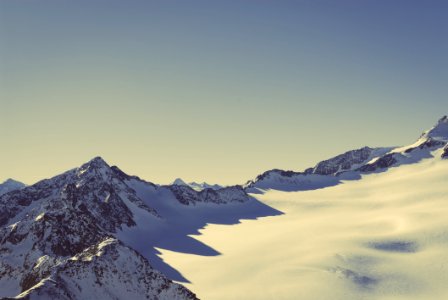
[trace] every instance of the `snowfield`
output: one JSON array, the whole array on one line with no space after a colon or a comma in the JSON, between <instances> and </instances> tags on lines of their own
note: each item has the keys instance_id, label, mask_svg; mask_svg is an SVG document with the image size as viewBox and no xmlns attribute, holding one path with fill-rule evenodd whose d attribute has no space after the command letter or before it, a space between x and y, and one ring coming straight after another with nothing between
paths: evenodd
<instances>
[{"instance_id":1,"label":"snowfield","mask_svg":"<svg viewBox=\"0 0 448 300\"><path fill-rule=\"evenodd\" d=\"M417 163L405 165L382 172L362 176L362 180L344 181L339 185L311 191L287 192L270 190L263 194L253 194L257 199L286 214L252 220L244 220L236 226L209 225L193 237L222 254L217 256L199 256L160 249L162 259L182 273L189 281L185 286L195 292L199 298L209 300L228 299L385 299L448 299L448 160L440 158L444 149L439 149L431 153L434 157L424 159Z\"/></svg>"},{"instance_id":2,"label":"snowfield","mask_svg":"<svg viewBox=\"0 0 448 300\"><path fill-rule=\"evenodd\" d=\"M111 166L98 156L79 167L27 187L11 180L0 186L9 188L0 198L0 298L31 299L197 299L196 293L203 299L448 299L448 248L448 185L448 117L444 116L412 145L398 148L362 148L348 151L300 172L275 169L266 171L244 185L222 187L216 185L185 183L179 178L171 185L158 185L127 174L115 166ZM186 284L191 290L172 281Z\"/></svg>"}]
</instances>

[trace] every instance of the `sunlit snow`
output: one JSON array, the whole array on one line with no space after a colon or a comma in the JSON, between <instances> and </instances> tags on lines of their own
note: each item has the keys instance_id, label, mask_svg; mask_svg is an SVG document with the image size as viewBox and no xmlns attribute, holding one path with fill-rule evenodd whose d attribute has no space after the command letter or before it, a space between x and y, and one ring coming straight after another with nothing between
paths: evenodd
<instances>
[{"instance_id":1,"label":"sunlit snow","mask_svg":"<svg viewBox=\"0 0 448 300\"><path fill-rule=\"evenodd\" d=\"M437 150L433 158L425 159L418 163L391 169L383 173L364 175L362 180L345 182L337 186L311 191L292 192L270 191L261 195L255 195L259 200L285 213L284 215L244 221L234 226L209 225L194 237L222 254L218 256L201 256L185 254L160 249L162 258L181 272L192 283L185 285L204 299L388 299L448 299L448 255L448 187L448 161L440 159L441 150Z\"/></svg>"}]
</instances>

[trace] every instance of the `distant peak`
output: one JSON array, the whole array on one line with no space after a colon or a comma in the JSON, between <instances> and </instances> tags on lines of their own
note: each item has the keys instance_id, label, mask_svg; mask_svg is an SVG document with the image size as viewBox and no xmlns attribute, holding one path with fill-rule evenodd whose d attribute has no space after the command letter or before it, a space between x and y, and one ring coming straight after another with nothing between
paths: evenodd
<instances>
[{"instance_id":1,"label":"distant peak","mask_svg":"<svg viewBox=\"0 0 448 300\"><path fill-rule=\"evenodd\" d=\"M17 183L19 182L11 178L9 178L7 179L2 183L5 184L13 183Z\"/></svg>"},{"instance_id":2,"label":"distant peak","mask_svg":"<svg viewBox=\"0 0 448 300\"><path fill-rule=\"evenodd\" d=\"M423 134L424 137L432 138L435 139L448 140L448 116L446 115L444 116L438 120L437 124Z\"/></svg>"},{"instance_id":3,"label":"distant peak","mask_svg":"<svg viewBox=\"0 0 448 300\"><path fill-rule=\"evenodd\" d=\"M9 178L6 180L1 184L13 185L11 184L15 185L19 185L24 186L26 185L21 182L16 180L15 180L11 178Z\"/></svg>"},{"instance_id":4,"label":"distant peak","mask_svg":"<svg viewBox=\"0 0 448 300\"><path fill-rule=\"evenodd\" d=\"M174 180L172 184L173 185L188 185L180 178L178 178Z\"/></svg>"},{"instance_id":5,"label":"distant peak","mask_svg":"<svg viewBox=\"0 0 448 300\"><path fill-rule=\"evenodd\" d=\"M15 190L21 189L27 186L21 182L17 181L13 179L9 178L2 183L0 183L0 196L8 192Z\"/></svg>"},{"instance_id":6,"label":"distant peak","mask_svg":"<svg viewBox=\"0 0 448 300\"><path fill-rule=\"evenodd\" d=\"M438 124L445 123L447 123L448 121L448 116L447 115L443 116L440 120L439 118Z\"/></svg>"}]
</instances>

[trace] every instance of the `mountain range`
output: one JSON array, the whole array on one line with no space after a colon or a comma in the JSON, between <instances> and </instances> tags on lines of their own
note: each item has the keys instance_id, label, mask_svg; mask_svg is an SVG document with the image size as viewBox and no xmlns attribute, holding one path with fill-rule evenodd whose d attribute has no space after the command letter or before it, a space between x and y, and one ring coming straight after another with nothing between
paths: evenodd
<instances>
[{"instance_id":1,"label":"mountain range","mask_svg":"<svg viewBox=\"0 0 448 300\"><path fill-rule=\"evenodd\" d=\"M225 187L218 185L187 183L179 179L168 185L158 185L127 174L115 166L111 166L99 156L79 167L29 186L10 180L0 185L0 298L10 299L197 299L196 295L178 282L189 282L178 271L164 262L158 255L158 249L211 256L221 254L190 236L208 224L237 224L242 219L255 219L260 217L281 215L280 211L266 205L252 196L270 190L295 191L318 189L336 185L345 180L359 180L366 174L383 172L390 168L415 163L432 156L434 150L443 149L440 156L444 158L448 157L448 118L445 116L409 146L373 148L367 147L349 151L321 162L301 172L275 169L267 171L242 185Z\"/></svg>"},{"instance_id":2,"label":"mountain range","mask_svg":"<svg viewBox=\"0 0 448 300\"><path fill-rule=\"evenodd\" d=\"M445 148L440 157L446 158L448 155L448 117L444 116L430 129L422 133L420 137L411 145L400 147L385 147L375 148L365 147L358 149L349 151L329 159L320 162L313 167L307 169L301 172L281 170L277 169L267 171L257 177L253 180L248 181L244 186L246 191L254 193L258 193L268 189L273 189L289 191L309 190L321 188L339 184L342 180L359 179L362 174L366 174L385 171L389 168L418 162L425 158L431 157L431 152L440 148Z\"/></svg>"},{"instance_id":3,"label":"mountain range","mask_svg":"<svg viewBox=\"0 0 448 300\"><path fill-rule=\"evenodd\" d=\"M223 186L216 184L209 184L205 182L200 183L192 182L187 183L180 178L178 178L173 181L172 185L175 185L188 186L195 190L200 191L206 189L210 189L217 190L223 188Z\"/></svg>"},{"instance_id":4,"label":"mountain range","mask_svg":"<svg viewBox=\"0 0 448 300\"><path fill-rule=\"evenodd\" d=\"M181 285L171 280L186 281L176 270L165 264L157 255L156 247L206 255L219 255L195 240L188 235L196 233L208 223L236 224L240 218L253 218L280 213L260 203L248 195L241 186L235 186L197 191L186 185L157 185L126 174L115 166L110 166L99 156L81 166L49 179L43 180L33 185L9 191L0 197L0 297L20 299L125 299L196 299L195 295Z\"/></svg>"}]
</instances>

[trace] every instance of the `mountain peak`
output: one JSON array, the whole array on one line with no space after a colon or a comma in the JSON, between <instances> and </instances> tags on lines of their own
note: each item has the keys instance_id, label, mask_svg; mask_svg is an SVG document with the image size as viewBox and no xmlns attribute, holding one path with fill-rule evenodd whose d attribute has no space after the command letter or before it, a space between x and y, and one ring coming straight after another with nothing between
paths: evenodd
<instances>
[{"instance_id":1,"label":"mountain peak","mask_svg":"<svg viewBox=\"0 0 448 300\"><path fill-rule=\"evenodd\" d=\"M111 168L110 167L107 163L102 157L98 156L96 157L95 157L81 166L80 169L85 169L89 168L94 169Z\"/></svg>"},{"instance_id":2,"label":"mountain peak","mask_svg":"<svg viewBox=\"0 0 448 300\"><path fill-rule=\"evenodd\" d=\"M0 184L17 184L24 185L24 184L18 181L11 178L6 179L3 183Z\"/></svg>"},{"instance_id":3,"label":"mountain peak","mask_svg":"<svg viewBox=\"0 0 448 300\"><path fill-rule=\"evenodd\" d=\"M173 185L183 185L187 186L188 184L184 182L181 178L178 178L174 180L172 184Z\"/></svg>"},{"instance_id":4,"label":"mountain peak","mask_svg":"<svg viewBox=\"0 0 448 300\"><path fill-rule=\"evenodd\" d=\"M98 156L80 166L77 170L78 177L79 176L85 176L88 174L98 174L102 176L100 177L106 178L110 177L109 175L113 172L111 168L104 159L99 156Z\"/></svg>"},{"instance_id":5,"label":"mountain peak","mask_svg":"<svg viewBox=\"0 0 448 300\"><path fill-rule=\"evenodd\" d=\"M95 157L88 162L87 163L87 164L97 166L104 166L104 165L109 167L109 166L105 160L101 157L99 156L97 156Z\"/></svg>"},{"instance_id":6,"label":"mountain peak","mask_svg":"<svg viewBox=\"0 0 448 300\"><path fill-rule=\"evenodd\" d=\"M440 119L439 119L438 123L441 124L439 123L444 123L448 122L448 116L446 115L444 116Z\"/></svg>"},{"instance_id":7,"label":"mountain peak","mask_svg":"<svg viewBox=\"0 0 448 300\"><path fill-rule=\"evenodd\" d=\"M448 116L444 115L446 116L444 116L438 120L437 124L429 130L425 132L424 132L423 136L425 137L442 140L448 140Z\"/></svg>"},{"instance_id":8,"label":"mountain peak","mask_svg":"<svg viewBox=\"0 0 448 300\"><path fill-rule=\"evenodd\" d=\"M17 181L13 179L9 178L2 183L0 183L0 195L2 195L11 191L20 189L25 187L26 185L21 182Z\"/></svg>"}]
</instances>

